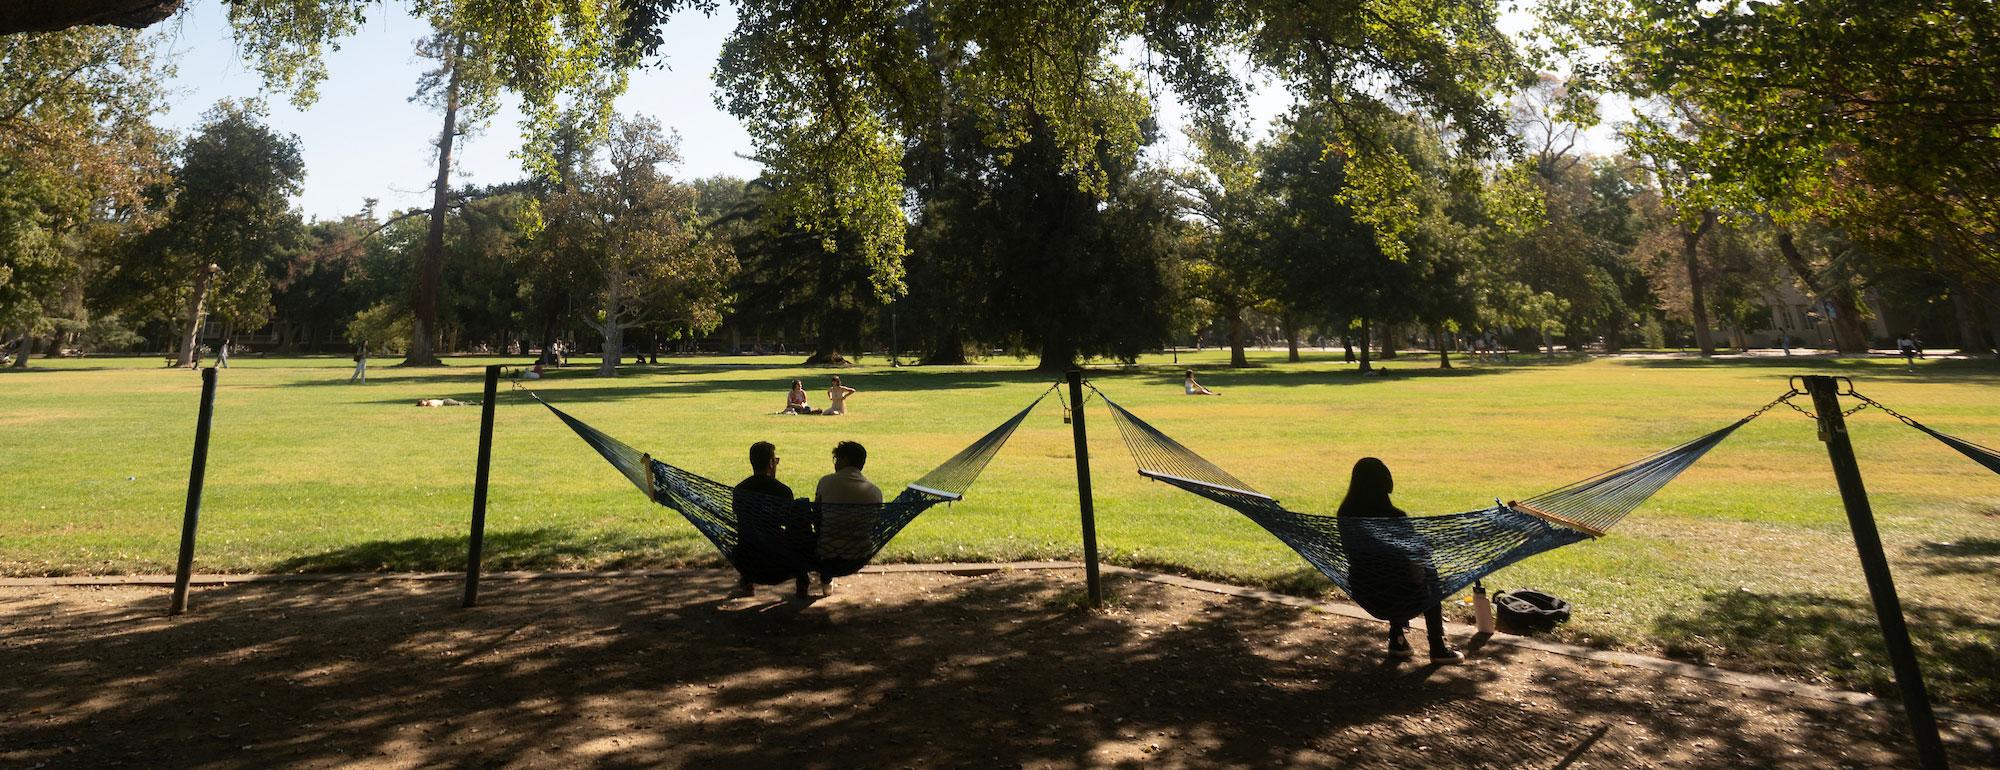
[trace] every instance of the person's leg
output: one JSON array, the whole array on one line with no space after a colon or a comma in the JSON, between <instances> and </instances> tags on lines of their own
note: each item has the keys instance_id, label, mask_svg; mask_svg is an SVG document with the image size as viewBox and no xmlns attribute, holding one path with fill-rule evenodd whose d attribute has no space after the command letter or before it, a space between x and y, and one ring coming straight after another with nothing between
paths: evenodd
<instances>
[{"instance_id":1,"label":"person's leg","mask_svg":"<svg viewBox=\"0 0 2000 770\"><path fill-rule=\"evenodd\" d=\"M741 598L754 596L755 591L752 583L747 574L739 573L739 578L738 585L735 591L731 594L731 598Z\"/></svg>"},{"instance_id":2,"label":"person's leg","mask_svg":"<svg viewBox=\"0 0 2000 770\"><path fill-rule=\"evenodd\" d=\"M1391 657L1398 658L1411 656L1411 647L1407 640L1405 633L1408 625L1407 620L1394 620L1389 622L1388 652Z\"/></svg>"},{"instance_id":3,"label":"person's leg","mask_svg":"<svg viewBox=\"0 0 2000 770\"><path fill-rule=\"evenodd\" d=\"M808 573L804 572L800 572L795 577L795 593L798 598L808 598L810 595L810 577Z\"/></svg>"},{"instance_id":4,"label":"person's leg","mask_svg":"<svg viewBox=\"0 0 2000 770\"><path fill-rule=\"evenodd\" d=\"M1463 654L1451 648L1445 638L1443 627L1442 604L1435 604L1426 609L1425 614L1426 627L1431 661L1435 663L1455 663L1463 660Z\"/></svg>"}]
</instances>

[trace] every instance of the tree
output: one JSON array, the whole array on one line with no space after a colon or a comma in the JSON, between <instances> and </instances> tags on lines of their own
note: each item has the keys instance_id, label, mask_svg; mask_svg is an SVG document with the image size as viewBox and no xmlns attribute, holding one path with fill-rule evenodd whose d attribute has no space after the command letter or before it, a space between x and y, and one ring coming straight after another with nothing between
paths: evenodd
<instances>
[{"instance_id":1,"label":"tree","mask_svg":"<svg viewBox=\"0 0 2000 770\"><path fill-rule=\"evenodd\" d=\"M177 364L192 367L201 327L213 302L238 309L259 309L255 300L260 294L268 303L267 265L285 261L306 244L303 222L289 201L300 189L305 170L296 137L274 133L259 121L255 105L224 101L208 112L194 136L178 148L172 184L157 188L152 195L165 214L161 225L133 239L106 283L114 295L129 303L176 308L181 331Z\"/></svg>"},{"instance_id":2,"label":"tree","mask_svg":"<svg viewBox=\"0 0 2000 770\"><path fill-rule=\"evenodd\" d=\"M672 180L660 167L680 161L674 139L664 134L658 122L642 117L614 120L610 136L602 146L602 163L585 163L568 189L551 199L545 207L549 248L576 252L596 279L596 312L587 322L603 336L603 357L599 376L615 376L622 352L624 331L649 321L678 323L705 332L719 324L725 286L736 265L724 243L708 236L695 209L696 189Z\"/></svg>"},{"instance_id":3,"label":"tree","mask_svg":"<svg viewBox=\"0 0 2000 770\"><path fill-rule=\"evenodd\" d=\"M868 267L879 299L887 302L905 288L907 149L953 133L959 119L969 119L996 162L991 179L1053 195L1058 189L1012 169L1024 161L1072 190L1028 208L996 195L994 211L1047 217L1011 223L1046 236L1083 239L1092 231L1084 207L1117 198L1146 133L1150 108L1134 72L1118 63L1124 42L1136 37L1160 57L1152 68L1208 121L1226 113L1246 92L1241 64L1246 56L1256 75L1278 75L1316 102L1333 103L1384 95L1446 117L1470 146L1499 137L1492 92L1517 74L1519 63L1487 0L1392 1L1363 21L1344 6L1256 0L1147 5L1097 0L1069 3L988 3L971 0L835 2L742 2L738 30L726 45L717 73L724 106L745 122L767 165L790 186L773 203L829 251L843 250ZM1393 236L1403 227L1395 201L1403 192L1392 152L1361 154L1354 204L1362 216ZM1065 367L1083 346L1077 330L1059 327L1089 314L1021 313L995 305L996 321L1012 317L1016 336L1041 349L1044 366ZM1049 253L1078 254L1081 239L1011 252L1031 259L1019 267L996 263L993 268L1027 280L1050 275L1089 280L1070 262L1036 273ZM1040 283L1002 289L1041 302Z\"/></svg>"},{"instance_id":4,"label":"tree","mask_svg":"<svg viewBox=\"0 0 2000 770\"><path fill-rule=\"evenodd\" d=\"M35 338L64 326L73 334L87 324L78 290L105 244L146 219L142 190L159 178L165 167L159 151L164 137L149 121L163 106L154 46L130 32L96 28L0 37L0 129L0 349L20 335L15 367L25 367Z\"/></svg>"},{"instance_id":5,"label":"tree","mask_svg":"<svg viewBox=\"0 0 2000 770\"><path fill-rule=\"evenodd\" d=\"M1187 196L1187 210L1202 226L1203 238L1189 252L1187 284L1190 293L1211 303L1227 325L1231 367L1247 367L1244 313L1263 299L1263 290L1271 281L1264 270L1270 242L1262 227L1270 222L1269 191L1258 184L1258 157L1247 138L1232 127L1211 125L1190 130L1190 137L1196 149L1199 169L1176 174L1176 180ZM1291 352L1296 361L1296 345Z\"/></svg>"}]
</instances>

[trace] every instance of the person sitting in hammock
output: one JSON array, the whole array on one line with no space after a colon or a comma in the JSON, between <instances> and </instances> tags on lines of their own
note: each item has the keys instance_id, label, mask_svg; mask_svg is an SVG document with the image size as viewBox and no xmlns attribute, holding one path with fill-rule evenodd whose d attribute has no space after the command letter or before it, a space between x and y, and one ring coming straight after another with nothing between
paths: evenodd
<instances>
[{"instance_id":1,"label":"person sitting in hammock","mask_svg":"<svg viewBox=\"0 0 2000 770\"><path fill-rule=\"evenodd\" d=\"M1438 580L1431 556L1405 512L1392 504L1393 478L1385 463L1375 457L1363 457L1353 467L1350 485L1336 515L1341 519L1340 536L1349 561L1349 588L1356 602L1374 613L1374 608L1422 603L1432 663L1456 663L1463 660L1463 654L1451 648L1445 640L1441 605L1430 597ZM1387 654L1396 660L1413 656L1413 649L1405 636L1408 620L1391 620Z\"/></svg>"},{"instance_id":2,"label":"person sitting in hammock","mask_svg":"<svg viewBox=\"0 0 2000 770\"><path fill-rule=\"evenodd\" d=\"M798 566L810 551L810 526L790 488L776 478L779 459L774 444L759 440L748 451L753 473L734 487L731 505L740 530L736 565L739 571L739 585L734 597L754 596L754 583L775 584L789 577L794 579L798 597L808 597L809 574Z\"/></svg>"},{"instance_id":3,"label":"person sitting in hammock","mask_svg":"<svg viewBox=\"0 0 2000 770\"><path fill-rule=\"evenodd\" d=\"M842 441L832 449L834 472L819 479L815 496L820 512L816 551L822 571L820 577L823 595L830 594L832 580L827 573L849 574L874 553L874 546L869 542L872 529L882 512L883 492L862 474L867 458L865 446L853 441Z\"/></svg>"},{"instance_id":4,"label":"person sitting in hammock","mask_svg":"<svg viewBox=\"0 0 2000 770\"><path fill-rule=\"evenodd\" d=\"M791 388L787 398L787 405L783 412L785 414L819 414L818 410L810 407L802 382L796 379L791 382Z\"/></svg>"},{"instance_id":5,"label":"person sitting in hammock","mask_svg":"<svg viewBox=\"0 0 2000 770\"><path fill-rule=\"evenodd\" d=\"M1185 372L1184 383L1184 390L1186 395L1220 396L1219 392L1213 391L1203 386L1196 381L1193 370L1189 369Z\"/></svg>"}]
</instances>

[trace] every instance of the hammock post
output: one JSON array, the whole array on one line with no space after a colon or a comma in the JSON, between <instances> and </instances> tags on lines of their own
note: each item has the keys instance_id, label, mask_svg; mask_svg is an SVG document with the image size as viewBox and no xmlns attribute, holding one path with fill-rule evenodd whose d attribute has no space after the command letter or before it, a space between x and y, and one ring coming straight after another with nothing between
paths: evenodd
<instances>
[{"instance_id":1,"label":"hammock post","mask_svg":"<svg viewBox=\"0 0 2000 770\"><path fill-rule=\"evenodd\" d=\"M490 464L497 384L501 368L498 364L486 367L485 373L472 512L465 583L461 607L470 608L476 606L483 547L483 534L488 493Z\"/></svg>"},{"instance_id":2,"label":"hammock post","mask_svg":"<svg viewBox=\"0 0 2000 770\"><path fill-rule=\"evenodd\" d=\"M171 600L170 615L180 615L186 611L199 514L202 499L217 377L217 370L212 366L201 370L202 386L181 537L178 554L175 581Z\"/></svg>"},{"instance_id":3,"label":"hammock post","mask_svg":"<svg viewBox=\"0 0 2000 770\"><path fill-rule=\"evenodd\" d=\"M1813 399L1822 441L1826 443L1832 465L1882 632L1888 649L1921 767L1927 770L1947 768L1947 758L1895 587L1839 404L1837 379L1829 376L1805 376L1804 386Z\"/></svg>"},{"instance_id":4,"label":"hammock post","mask_svg":"<svg viewBox=\"0 0 2000 770\"><path fill-rule=\"evenodd\" d=\"M1083 406L1082 374L1080 370L1069 370L1066 375L1070 393L1074 451L1076 459L1083 545L1089 606L1096 608L1102 605L1102 595L1098 561L1087 439Z\"/></svg>"}]
</instances>

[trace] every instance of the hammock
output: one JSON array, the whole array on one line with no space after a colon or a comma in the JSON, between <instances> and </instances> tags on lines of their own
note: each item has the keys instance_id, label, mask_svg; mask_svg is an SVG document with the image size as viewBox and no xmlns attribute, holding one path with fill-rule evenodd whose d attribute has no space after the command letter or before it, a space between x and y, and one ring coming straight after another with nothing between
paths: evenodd
<instances>
[{"instance_id":1,"label":"hammock","mask_svg":"<svg viewBox=\"0 0 2000 770\"><path fill-rule=\"evenodd\" d=\"M1291 547L1374 616L1387 620L1407 620L1487 575L1530 556L1568 544L1600 536L1721 441L1771 406L1718 430L1627 465L1529 499L1458 514L1402 518L1341 517L1292 511L1196 454L1108 398L1103 397L1142 476L1158 480L1238 511Z\"/></svg>"},{"instance_id":2,"label":"hammock","mask_svg":"<svg viewBox=\"0 0 2000 770\"><path fill-rule=\"evenodd\" d=\"M853 574L868 562L914 518L935 505L960 499L990 460L1049 391L1045 391L1034 402L901 491L896 497L882 504L817 504L735 489L730 485L657 460L615 439L530 393L657 503L683 514L746 579L761 583L778 583L810 570L828 578Z\"/></svg>"},{"instance_id":3,"label":"hammock","mask_svg":"<svg viewBox=\"0 0 2000 770\"><path fill-rule=\"evenodd\" d=\"M1855 392L1850 383L1847 394L1859 400L1866 406L1872 406L1890 415L1908 426L1924 433L1962 454L1996 474L2000 474L2000 451L1936 430L1873 399Z\"/></svg>"}]
</instances>

